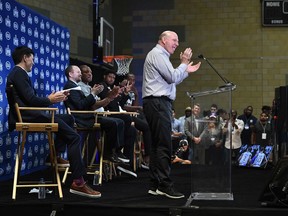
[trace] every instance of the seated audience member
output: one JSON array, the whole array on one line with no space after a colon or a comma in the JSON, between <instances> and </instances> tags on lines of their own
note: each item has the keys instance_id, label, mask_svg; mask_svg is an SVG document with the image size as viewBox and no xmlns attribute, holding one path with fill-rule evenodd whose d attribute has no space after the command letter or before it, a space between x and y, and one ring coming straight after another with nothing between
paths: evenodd
<instances>
[{"instance_id":1,"label":"seated audience member","mask_svg":"<svg viewBox=\"0 0 288 216\"><path fill-rule=\"evenodd\" d=\"M124 107L123 108L128 111L136 111L143 110L143 108L139 103L139 96L138 91L135 85L135 75L131 73L129 73L125 76L127 77L119 84L122 86L128 85L127 84L128 82L130 86L130 90L128 93L129 97L124 105Z\"/></svg>"},{"instance_id":2,"label":"seated audience member","mask_svg":"<svg viewBox=\"0 0 288 216\"><path fill-rule=\"evenodd\" d=\"M9 74L7 78L7 82L6 87L13 85L16 93L16 101L20 106L37 107L47 107L53 104L64 101L66 100L69 93L68 91L63 91L53 92L46 97L41 97L37 96L30 81L28 74L32 70L34 54L33 50L25 46L19 46L13 51L12 56L15 66ZM70 188L70 193L92 198L97 198L101 197L101 193L91 188L84 179L86 172L85 166L81 156L80 145L80 137L73 128L74 122L73 117L67 114L57 114L55 117L55 123L58 123L58 131L56 134L55 146L56 150L60 151L67 148L68 156L70 163L70 169L72 173L72 184ZM51 116L44 111L35 111L23 113L22 117L24 121L37 122L46 122L51 121ZM9 110L9 124L15 125L17 117L13 111Z\"/></svg>"},{"instance_id":3,"label":"seated audience member","mask_svg":"<svg viewBox=\"0 0 288 216\"><path fill-rule=\"evenodd\" d=\"M128 94L131 89L131 84L127 83L128 84L123 87L119 88L123 91L112 101L110 101L110 103L104 107L105 111L114 112L119 112L119 114L113 114L113 117L122 119L123 120L125 124L124 131L124 136L125 144L123 149L117 151L118 156L121 155L121 157L125 157L129 159L131 167L133 167L134 149L134 144L136 140L136 136L137 132L136 128L131 124L132 122L132 116L129 115L124 113L125 112L122 108L126 102L129 98ZM108 70L104 75L104 79L101 83L104 87L103 91L98 95L101 99L102 99L106 98L109 92L114 88L119 87L114 85L116 74L114 71ZM122 154L122 150L123 152L125 154Z\"/></svg>"},{"instance_id":4,"label":"seated audience member","mask_svg":"<svg viewBox=\"0 0 288 216\"><path fill-rule=\"evenodd\" d=\"M143 112L143 107L139 105L139 100L138 91L136 87L135 86L135 75L130 73L128 73L125 79L121 82L120 86L124 86L128 84L128 82L131 86L131 90L128 93L129 98L127 100L122 109L129 112L136 112L139 114L136 116L132 116L132 122L134 122L134 125L137 130L142 132L144 148L143 157L142 168L149 168L150 152L150 148L152 141L150 129L147 121L145 116Z\"/></svg>"},{"instance_id":5,"label":"seated audience member","mask_svg":"<svg viewBox=\"0 0 288 216\"><path fill-rule=\"evenodd\" d=\"M107 103L113 100L117 97L118 93L118 89L114 88L114 90L109 92L106 97L104 102L98 103L95 98L98 93L104 88L100 85L95 84L91 89L91 93L86 97L82 91L71 91L70 94L65 102L66 107L68 107L72 110L94 110L98 108L104 104L102 103ZM101 125L106 134L105 140L107 141L110 150L109 155L112 155L108 158L114 162L119 162L118 159L122 158L117 154L116 150L123 147L124 141L124 123L121 119L110 117L98 116L98 121ZM65 73L68 80L64 87L66 89L77 87L79 82L81 81L81 71L79 67L74 65L71 65L66 68ZM80 126L87 127L93 127L95 120L94 114L73 114L75 118L75 122ZM117 168L122 171L132 175L136 177L138 176L130 170L125 169L125 171L123 171L123 165L118 165ZM82 69L90 74L92 70L88 67L82 66ZM85 81L85 74L83 79Z\"/></svg>"}]
</instances>

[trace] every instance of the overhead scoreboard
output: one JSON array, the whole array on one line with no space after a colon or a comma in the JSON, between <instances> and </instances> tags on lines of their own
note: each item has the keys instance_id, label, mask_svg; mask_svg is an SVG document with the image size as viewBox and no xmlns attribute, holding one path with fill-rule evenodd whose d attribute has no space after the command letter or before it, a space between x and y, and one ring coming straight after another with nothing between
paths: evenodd
<instances>
[{"instance_id":1,"label":"overhead scoreboard","mask_svg":"<svg viewBox=\"0 0 288 216\"><path fill-rule=\"evenodd\" d=\"M262 0L262 25L265 26L288 26L288 0Z\"/></svg>"}]
</instances>

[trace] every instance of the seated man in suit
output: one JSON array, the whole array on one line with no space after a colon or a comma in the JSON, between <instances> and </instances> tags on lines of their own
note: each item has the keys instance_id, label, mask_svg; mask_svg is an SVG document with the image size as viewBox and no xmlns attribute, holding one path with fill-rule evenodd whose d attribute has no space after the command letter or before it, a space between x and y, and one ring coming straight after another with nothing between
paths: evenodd
<instances>
[{"instance_id":1,"label":"seated man in suit","mask_svg":"<svg viewBox=\"0 0 288 216\"><path fill-rule=\"evenodd\" d=\"M63 91L53 92L47 97L41 97L37 96L29 78L28 73L31 72L34 61L34 54L33 50L25 46L19 46L13 51L12 56L15 66L9 74L7 78L7 82L6 86L7 88L13 85L16 95L16 101L20 106L39 107L47 107L53 104L64 101L66 100L69 93L68 91ZM74 123L74 119L70 115L60 114L55 116L55 123L58 123L58 131L56 134L56 139L55 144L56 150L62 149L67 147L68 154L68 158L70 162L70 167L72 174L73 181L69 191L75 194L92 198L97 198L101 197L101 193L89 187L83 177L86 173L84 163L81 156L80 147L80 136L76 133L72 127ZM35 111L23 113L22 117L24 121L35 122L47 122L51 120L51 116L47 115L45 111ZM17 117L15 112L11 108L9 111L9 122L10 130L14 130Z\"/></svg>"},{"instance_id":2,"label":"seated man in suit","mask_svg":"<svg viewBox=\"0 0 288 216\"><path fill-rule=\"evenodd\" d=\"M72 110L94 110L114 100L118 96L120 89L119 87L114 89L108 93L106 98L101 101L96 101L95 97L103 88L103 86L96 84L91 88L90 94L86 96L82 91L70 91L68 98L65 102L65 106L70 108ZM118 159L124 159L117 155L117 150L123 148L124 142L124 123L122 119L112 117L98 116L98 121L101 125L106 134L105 141L106 139L107 143L112 151L112 156L109 158L112 158L119 163ZM66 68L65 73L68 80L64 87L66 89L77 87L82 75L79 66L71 65ZM75 118L75 122L81 127L91 127L95 124L95 119L93 114L73 114ZM126 173L137 177L137 175L128 169L123 167L123 164L117 166L118 169Z\"/></svg>"}]
</instances>

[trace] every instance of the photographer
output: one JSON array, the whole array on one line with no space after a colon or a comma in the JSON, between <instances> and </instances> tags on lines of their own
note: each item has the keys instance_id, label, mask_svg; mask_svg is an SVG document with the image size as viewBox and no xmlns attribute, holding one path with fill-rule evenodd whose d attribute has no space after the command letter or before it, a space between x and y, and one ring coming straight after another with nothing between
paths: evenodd
<instances>
[{"instance_id":1,"label":"photographer","mask_svg":"<svg viewBox=\"0 0 288 216\"><path fill-rule=\"evenodd\" d=\"M185 139L181 139L179 143L179 147L176 151L172 157L172 163L190 164L192 163L190 162L192 161L188 160L189 152L189 148L188 141Z\"/></svg>"}]
</instances>

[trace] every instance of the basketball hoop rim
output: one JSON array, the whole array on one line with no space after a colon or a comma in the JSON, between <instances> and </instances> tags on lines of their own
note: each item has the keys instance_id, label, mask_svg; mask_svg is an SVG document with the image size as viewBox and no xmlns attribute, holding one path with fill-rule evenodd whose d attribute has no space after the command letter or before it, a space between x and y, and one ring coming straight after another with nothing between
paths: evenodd
<instances>
[{"instance_id":1,"label":"basketball hoop rim","mask_svg":"<svg viewBox=\"0 0 288 216\"><path fill-rule=\"evenodd\" d=\"M114 59L126 59L133 58L133 56L127 55L116 55L115 54Z\"/></svg>"},{"instance_id":2,"label":"basketball hoop rim","mask_svg":"<svg viewBox=\"0 0 288 216\"><path fill-rule=\"evenodd\" d=\"M103 60L109 63L111 63L113 61L114 57L115 56L103 56Z\"/></svg>"}]
</instances>

